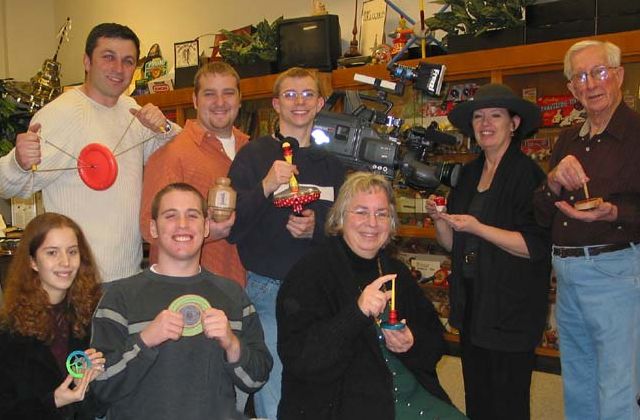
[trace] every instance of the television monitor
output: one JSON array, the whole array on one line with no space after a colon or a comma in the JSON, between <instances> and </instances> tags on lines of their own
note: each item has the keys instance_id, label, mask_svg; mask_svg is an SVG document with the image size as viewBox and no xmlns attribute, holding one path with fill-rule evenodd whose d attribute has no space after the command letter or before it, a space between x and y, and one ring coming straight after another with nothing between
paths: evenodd
<instances>
[{"instance_id":1,"label":"television monitor","mask_svg":"<svg viewBox=\"0 0 640 420\"><path fill-rule=\"evenodd\" d=\"M331 71L337 67L337 61L341 54L341 36L338 15L326 15L314 16L283 20L278 27L279 37L278 70L282 71L292 67L316 68L322 71Z\"/></svg>"}]
</instances>

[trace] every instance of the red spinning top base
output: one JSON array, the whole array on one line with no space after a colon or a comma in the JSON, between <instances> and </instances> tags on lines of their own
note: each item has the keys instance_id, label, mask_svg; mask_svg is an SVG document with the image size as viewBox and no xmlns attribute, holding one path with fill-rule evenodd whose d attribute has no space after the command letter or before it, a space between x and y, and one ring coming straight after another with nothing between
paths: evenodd
<instances>
[{"instance_id":1,"label":"red spinning top base","mask_svg":"<svg viewBox=\"0 0 640 420\"><path fill-rule=\"evenodd\" d=\"M318 200L321 194L319 189L315 187L304 186L300 185L297 192L293 192L289 189L282 192L276 195L273 200L274 205L279 208L291 207L294 213L298 215L302 214L303 206L305 205Z\"/></svg>"},{"instance_id":2,"label":"red spinning top base","mask_svg":"<svg viewBox=\"0 0 640 420\"><path fill-rule=\"evenodd\" d=\"M398 321L398 319L397 310L394 309L389 311L388 321L385 321L380 324L380 327L384 329L396 330L400 330L404 328L405 326L406 325Z\"/></svg>"},{"instance_id":3,"label":"red spinning top base","mask_svg":"<svg viewBox=\"0 0 640 420\"><path fill-rule=\"evenodd\" d=\"M81 179L88 187L97 190L104 190L109 188L115 182L118 172L118 166L114 155L108 147L99 143L91 143L84 147L81 151L78 157L78 172Z\"/></svg>"}]
</instances>

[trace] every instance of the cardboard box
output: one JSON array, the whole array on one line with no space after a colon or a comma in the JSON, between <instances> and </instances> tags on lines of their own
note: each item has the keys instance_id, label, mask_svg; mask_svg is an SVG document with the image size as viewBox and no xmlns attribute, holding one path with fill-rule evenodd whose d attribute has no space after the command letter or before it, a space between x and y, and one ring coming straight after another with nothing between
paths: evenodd
<instances>
[{"instance_id":1,"label":"cardboard box","mask_svg":"<svg viewBox=\"0 0 640 420\"><path fill-rule=\"evenodd\" d=\"M19 198L17 197L11 198L11 225L18 228L24 229L29 222L38 215L43 214L44 212L44 207L42 203L42 199L41 192L37 192L28 198Z\"/></svg>"},{"instance_id":2,"label":"cardboard box","mask_svg":"<svg viewBox=\"0 0 640 420\"><path fill-rule=\"evenodd\" d=\"M596 0L559 0L557 1L550 1L526 6L526 20L527 30L532 27L540 28L547 25L577 21L588 20L593 20L596 15Z\"/></svg>"},{"instance_id":3,"label":"cardboard box","mask_svg":"<svg viewBox=\"0 0 640 420\"><path fill-rule=\"evenodd\" d=\"M450 261L449 257L445 255L428 254L424 254L405 252L398 252L398 258L402 261L415 273L420 272L420 277L415 279L422 283L431 281L435 273L441 268L441 264L445 261Z\"/></svg>"},{"instance_id":4,"label":"cardboard box","mask_svg":"<svg viewBox=\"0 0 640 420\"><path fill-rule=\"evenodd\" d=\"M418 282L426 298L432 302L440 320L443 325L448 332L456 334L457 330L449 325L448 320L450 312L449 294L449 287L434 284L433 280L442 269L443 262L450 267L450 258L445 255L399 252L397 257L408 265Z\"/></svg>"},{"instance_id":5,"label":"cardboard box","mask_svg":"<svg viewBox=\"0 0 640 420\"><path fill-rule=\"evenodd\" d=\"M598 18L597 27L597 33L600 34L620 32L640 29L640 12L637 13L617 16L602 16Z\"/></svg>"},{"instance_id":6,"label":"cardboard box","mask_svg":"<svg viewBox=\"0 0 640 420\"><path fill-rule=\"evenodd\" d=\"M631 0L602 0L598 2L598 8L597 12L599 17L610 16L624 16L636 14L640 14L640 2Z\"/></svg>"},{"instance_id":7,"label":"cardboard box","mask_svg":"<svg viewBox=\"0 0 640 420\"><path fill-rule=\"evenodd\" d=\"M521 150L527 155L531 157L535 160L543 160L549 157L551 152L551 148L550 139L546 138L532 138L523 140L521 144Z\"/></svg>"},{"instance_id":8,"label":"cardboard box","mask_svg":"<svg viewBox=\"0 0 640 420\"><path fill-rule=\"evenodd\" d=\"M590 36L596 34L596 20L594 18L585 20L578 20L567 22L561 22L551 23L540 26L526 26L526 43L529 44L565 39Z\"/></svg>"},{"instance_id":9,"label":"cardboard box","mask_svg":"<svg viewBox=\"0 0 640 420\"><path fill-rule=\"evenodd\" d=\"M149 93L160 93L167 92L173 90L173 79L171 75L165 75L158 78L148 81L148 87Z\"/></svg>"},{"instance_id":10,"label":"cardboard box","mask_svg":"<svg viewBox=\"0 0 640 420\"><path fill-rule=\"evenodd\" d=\"M569 126L575 123L585 122L585 115L582 109L579 109L579 105L576 99L571 95L550 95L539 97L537 103L540 107L542 112L542 127L549 127L558 126L562 127Z\"/></svg>"},{"instance_id":11,"label":"cardboard box","mask_svg":"<svg viewBox=\"0 0 640 420\"><path fill-rule=\"evenodd\" d=\"M505 47L509 46L522 45L524 42L524 26L520 27L490 30L476 36L475 34L461 34L457 35L451 34L447 36L447 49L450 54L472 51Z\"/></svg>"}]
</instances>

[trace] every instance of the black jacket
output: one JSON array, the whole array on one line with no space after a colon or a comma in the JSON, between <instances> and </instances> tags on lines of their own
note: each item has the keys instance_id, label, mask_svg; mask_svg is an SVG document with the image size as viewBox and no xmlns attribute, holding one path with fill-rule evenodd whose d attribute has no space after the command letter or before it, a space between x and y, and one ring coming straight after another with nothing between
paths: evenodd
<instances>
[{"instance_id":1,"label":"black jacket","mask_svg":"<svg viewBox=\"0 0 640 420\"><path fill-rule=\"evenodd\" d=\"M484 240L480 239L477 261L479 277L474 283L470 331L462 331L470 337L472 344L489 349L503 351L530 351L537 345L541 338L546 321L551 264L551 247L549 230L538 225L535 220L532 202L533 192L545 180L545 175L538 165L520 151L519 142L513 142L501 160L486 198L480 221L488 225L521 233L529 250L530 258L517 257ZM454 232L452 252L452 273L449 279L451 306L450 323L462 330L467 295L461 275L465 242L469 235L463 232ZM479 158L464 166L457 188L452 190L448 202L448 214L466 214L480 179L484 162L484 153Z\"/></svg>"},{"instance_id":2,"label":"black jacket","mask_svg":"<svg viewBox=\"0 0 640 420\"><path fill-rule=\"evenodd\" d=\"M292 212L291 208L276 208L273 204L273 195L264 198L262 182L275 160L284 160L281 143L270 136L266 136L251 141L239 151L233 162L229 172L233 187L237 192L236 220L227 241L236 243L243 266L249 271L276 279L283 280L293 265L314 246L324 240L324 224L329 208L333 205L333 200L320 199L306 206L315 212L315 227L313 237L309 239L295 239L285 227ZM293 155L293 161L300 173L296 176L299 183L314 185L333 192L335 198L345 177L345 169L338 159L324 150L313 147L295 148Z\"/></svg>"},{"instance_id":3,"label":"black jacket","mask_svg":"<svg viewBox=\"0 0 640 420\"><path fill-rule=\"evenodd\" d=\"M89 388L83 401L59 408L55 407L53 394L55 390L66 378L67 373L60 370L48 346L44 343L32 337L28 337L12 334L6 331L0 331L0 420L62 420L72 419L76 420L93 419L98 415L95 401ZM88 348L88 338L81 340L77 339L70 334L68 345L69 351L78 350L84 350Z\"/></svg>"},{"instance_id":4,"label":"black jacket","mask_svg":"<svg viewBox=\"0 0 640 420\"><path fill-rule=\"evenodd\" d=\"M310 253L294 266L282 286L277 299L278 351L283 364L282 393L278 416L279 420L326 419L394 419L394 409L392 377L379 346L374 322L360 311L357 302L360 291L342 239L333 237L327 243ZM432 305L424 296L404 264L381 254L381 261L384 274L397 273L397 307L400 319L406 319L415 339L413 347L404 354L395 354L431 394L445 401L450 402L437 378L436 365L444 352L443 328Z\"/></svg>"}]
</instances>

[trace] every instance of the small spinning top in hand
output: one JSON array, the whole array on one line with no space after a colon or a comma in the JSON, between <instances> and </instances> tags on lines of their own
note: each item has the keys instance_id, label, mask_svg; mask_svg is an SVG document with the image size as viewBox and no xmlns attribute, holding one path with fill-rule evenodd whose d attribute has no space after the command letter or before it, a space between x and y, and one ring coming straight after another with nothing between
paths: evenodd
<instances>
[{"instance_id":1,"label":"small spinning top in hand","mask_svg":"<svg viewBox=\"0 0 640 420\"><path fill-rule=\"evenodd\" d=\"M398 314L395 303L396 297L396 289L395 285L396 281L396 276L390 281L392 282L391 295L390 305L388 315L388 320L381 323L380 327L384 329L395 330L399 330L404 328L406 325L398 321Z\"/></svg>"},{"instance_id":2,"label":"small spinning top in hand","mask_svg":"<svg viewBox=\"0 0 640 420\"><path fill-rule=\"evenodd\" d=\"M434 199L434 201L436 205L436 210L439 212L441 212L445 211L446 207L446 198L442 196L436 196Z\"/></svg>"},{"instance_id":3,"label":"small spinning top in hand","mask_svg":"<svg viewBox=\"0 0 640 420\"><path fill-rule=\"evenodd\" d=\"M300 186L294 175L292 173L289 183L289 188L286 190L279 193L274 196L273 202L276 207L290 207L296 215L302 215L303 206L319 199L321 194L319 188L312 186ZM291 165L293 161L293 152L289 142L283 142L282 145L284 159Z\"/></svg>"},{"instance_id":4,"label":"small spinning top in hand","mask_svg":"<svg viewBox=\"0 0 640 420\"><path fill-rule=\"evenodd\" d=\"M588 187L586 182L584 182L583 186L585 197L585 199L575 202L574 207L576 210L583 211L591 210L596 208L603 203L603 199L599 197L595 198L590 198Z\"/></svg>"}]
</instances>

